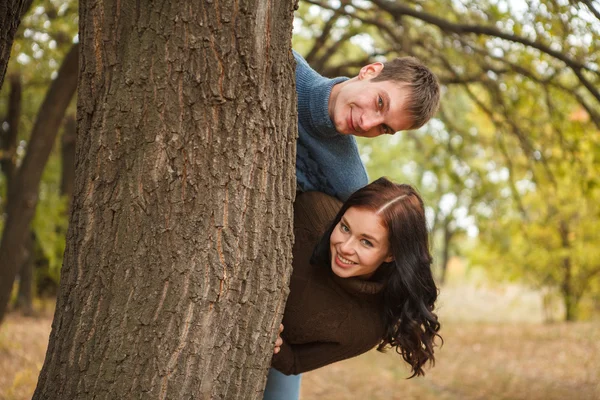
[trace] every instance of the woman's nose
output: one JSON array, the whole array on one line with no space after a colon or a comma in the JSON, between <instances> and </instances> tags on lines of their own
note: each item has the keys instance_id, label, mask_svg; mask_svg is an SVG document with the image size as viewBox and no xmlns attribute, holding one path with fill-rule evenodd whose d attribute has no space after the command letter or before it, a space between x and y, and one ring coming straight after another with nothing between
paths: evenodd
<instances>
[{"instance_id":1,"label":"woman's nose","mask_svg":"<svg viewBox=\"0 0 600 400\"><path fill-rule=\"evenodd\" d=\"M340 251L344 254L345 254L349 255L353 253L352 240L350 237L349 239L348 239L341 243L340 247Z\"/></svg>"}]
</instances>

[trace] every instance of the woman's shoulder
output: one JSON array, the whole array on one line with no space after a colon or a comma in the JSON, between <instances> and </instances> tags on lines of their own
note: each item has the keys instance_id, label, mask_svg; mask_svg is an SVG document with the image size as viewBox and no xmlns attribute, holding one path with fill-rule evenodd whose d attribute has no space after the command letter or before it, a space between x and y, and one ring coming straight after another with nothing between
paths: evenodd
<instances>
[{"instance_id":1,"label":"woman's shoulder","mask_svg":"<svg viewBox=\"0 0 600 400\"><path fill-rule=\"evenodd\" d=\"M322 192L310 191L298 193L294 205L294 223L295 229L303 229L313 231L318 231L322 234L337 214L342 205L341 201Z\"/></svg>"}]
</instances>

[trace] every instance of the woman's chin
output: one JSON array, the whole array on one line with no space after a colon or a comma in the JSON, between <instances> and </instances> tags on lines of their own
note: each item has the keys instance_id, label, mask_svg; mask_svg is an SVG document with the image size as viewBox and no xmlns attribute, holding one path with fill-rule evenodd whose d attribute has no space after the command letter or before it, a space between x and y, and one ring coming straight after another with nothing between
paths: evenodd
<instances>
[{"instance_id":1,"label":"woman's chin","mask_svg":"<svg viewBox=\"0 0 600 400\"><path fill-rule=\"evenodd\" d=\"M332 272L336 275L341 278L347 278L352 276L352 265L347 266L340 266L334 261L331 266Z\"/></svg>"}]
</instances>

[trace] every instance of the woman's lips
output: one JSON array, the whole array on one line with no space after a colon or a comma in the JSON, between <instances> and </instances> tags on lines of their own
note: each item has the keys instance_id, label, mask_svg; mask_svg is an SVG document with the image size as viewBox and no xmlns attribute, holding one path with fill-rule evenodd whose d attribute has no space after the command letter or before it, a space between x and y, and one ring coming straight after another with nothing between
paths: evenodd
<instances>
[{"instance_id":1,"label":"woman's lips","mask_svg":"<svg viewBox=\"0 0 600 400\"><path fill-rule=\"evenodd\" d=\"M357 264L353 262L349 263L346 263L341 260L337 254L335 255L335 259L336 265L337 265L342 268L349 268Z\"/></svg>"}]
</instances>

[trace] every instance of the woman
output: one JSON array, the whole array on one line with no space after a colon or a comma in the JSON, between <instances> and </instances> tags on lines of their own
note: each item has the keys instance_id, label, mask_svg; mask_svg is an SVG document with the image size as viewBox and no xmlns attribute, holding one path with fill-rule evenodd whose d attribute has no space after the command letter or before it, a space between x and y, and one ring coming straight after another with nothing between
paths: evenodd
<instances>
[{"instance_id":1,"label":"woman","mask_svg":"<svg viewBox=\"0 0 600 400\"><path fill-rule=\"evenodd\" d=\"M296 239L293 251L294 257L290 291L284 314L280 350L273 357L264 399L293 399L298 397L300 379L298 374L364 353L376 346L381 351L388 347L394 348L411 367L412 376L424 375L423 367L427 362L434 363L434 340L440 328L437 316L433 311L438 291L432 276L426 221L422 199L411 186L395 184L383 177L355 192L340 208L340 202L322 193L310 192L299 194L296 199L294 217Z\"/></svg>"}]
</instances>

